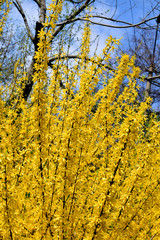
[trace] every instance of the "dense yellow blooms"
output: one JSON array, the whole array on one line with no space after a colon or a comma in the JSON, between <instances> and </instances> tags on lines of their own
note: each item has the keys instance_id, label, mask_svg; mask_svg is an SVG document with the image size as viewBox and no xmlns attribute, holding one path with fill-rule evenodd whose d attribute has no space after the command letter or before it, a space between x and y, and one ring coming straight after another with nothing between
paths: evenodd
<instances>
[{"instance_id":1,"label":"dense yellow blooms","mask_svg":"<svg viewBox=\"0 0 160 240\"><path fill-rule=\"evenodd\" d=\"M8 14L10 9L9 10L11 3L11 1L9 0L1 0L0 3L0 11L2 15L1 19L0 20L0 37L3 31L3 28L7 19Z\"/></svg>"},{"instance_id":2,"label":"dense yellow blooms","mask_svg":"<svg viewBox=\"0 0 160 240\"><path fill-rule=\"evenodd\" d=\"M46 33L44 28L40 33L41 40L35 58L35 73L33 77L34 87L31 98L32 104L26 103L21 99L21 114L17 113L12 106L5 107L3 100L0 97L0 165L1 193L0 210L1 214L0 223L0 239L8 240L31 239L45 239L106 240L138 239L142 240L149 239L155 235L155 239L160 239L160 191L159 187L160 165L160 128L159 123L154 115L150 117L150 122L148 123L146 112L149 107L150 99L142 103L138 101L137 96L138 87L136 81L140 70L134 66L134 59L125 54L121 58L115 72L111 72L107 75L107 65L115 46L118 42L110 36L106 42L106 46L100 58L96 56L89 59L90 47L90 28L86 23L82 39L82 44L80 52L81 60L73 62L69 68L63 62L63 58L55 61L51 75L47 76L48 57L52 32ZM54 0L49 7L50 14L47 24L53 28L55 22L62 10L62 2L55 6ZM26 75L19 77L16 90L20 91L20 82L24 82ZM102 84L102 88L95 90L99 80ZM121 85L126 78L128 82L122 90ZM105 65L99 64L99 59L105 59ZM65 85L64 89L60 87L60 80ZM15 78L18 78L16 72L17 64L15 70Z\"/></svg>"}]
</instances>

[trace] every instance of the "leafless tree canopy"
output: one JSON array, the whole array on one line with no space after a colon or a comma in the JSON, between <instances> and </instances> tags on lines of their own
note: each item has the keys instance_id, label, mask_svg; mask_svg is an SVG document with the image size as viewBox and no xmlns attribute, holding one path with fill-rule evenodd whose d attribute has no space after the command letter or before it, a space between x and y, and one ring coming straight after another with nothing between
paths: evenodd
<instances>
[{"instance_id":1,"label":"leafless tree canopy","mask_svg":"<svg viewBox=\"0 0 160 240\"><path fill-rule=\"evenodd\" d=\"M122 29L129 32L127 33L129 41L128 48L122 50L126 50L133 55L134 53L137 58L136 63L141 69L143 74L145 74L146 83L151 84L148 93L157 101L159 100L160 92L160 87L159 48L159 18L160 2L156 0L149 1L145 4L150 7L150 12L148 7L143 11L143 16L140 16L135 23L134 13L134 9L136 9L135 1L131 0L129 2L128 8L126 9L119 16L118 8L123 8L125 1L112 0L112 2L104 0L64 0L64 10L62 15L61 15L56 23L56 27L53 33L52 38L53 47L48 65L51 67L54 60L55 62L57 51L57 47L61 37L65 31L66 38L73 42L77 38L77 33L81 27L81 24L88 21L94 26L100 26L106 29ZM28 47L24 58L27 59L26 67L27 65L28 79L23 90L23 96L26 101L29 96L33 86L32 77L34 70L34 59L35 51L37 51L38 45L38 33L42 27L46 20L48 1L44 0L32 0L33 7L36 9L39 14L37 19L32 18L25 8L27 2L31 4L31 1L27 0L23 1L17 0L13 0L13 2L11 14L18 16L22 19L25 28L26 44ZM1 41L2 55L1 59L2 63L2 68L9 64L5 61L7 56L11 55L10 59L13 58L15 45L21 46L19 50L22 51L23 47L22 41L25 37L14 27L13 34L7 33L6 38L2 37ZM65 58L69 60L78 57L74 54L68 53ZM92 13L89 19L86 16L89 6L93 7ZM131 17L132 21L128 21L125 17L126 11ZM102 12L104 4L108 8L109 12ZM5 78L8 80L10 79L10 74L14 74L12 70ZM6 28L10 29L8 21ZM14 64L15 59L9 62ZM114 71L114 66L109 68ZM139 1L139 3L144 3L145 1ZM14 33L17 37L13 37ZM9 69L13 70L13 66ZM14 41L14 48L12 45Z\"/></svg>"}]
</instances>

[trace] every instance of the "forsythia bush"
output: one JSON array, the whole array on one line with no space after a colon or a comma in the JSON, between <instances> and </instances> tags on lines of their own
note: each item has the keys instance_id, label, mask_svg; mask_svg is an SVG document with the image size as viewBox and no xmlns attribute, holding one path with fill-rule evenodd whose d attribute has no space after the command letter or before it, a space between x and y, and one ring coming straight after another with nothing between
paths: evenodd
<instances>
[{"instance_id":1,"label":"forsythia bush","mask_svg":"<svg viewBox=\"0 0 160 240\"><path fill-rule=\"evenodd\" d=\"M159 123L153 115L148 124L147 111L150 99L145 102L138 102L138 86L135 79L139 77L139 69L134 66L134 58L130 59L128 55L122 55L121 59L117 59L118 65L117 70L108 72L107 66L113 50L118 42L110 36L107 40L105 48L101 56L96 56L89 58L90 34L89 24L85 25L81 49L79 53L79 60L72 61L70 66L64 64L65 51L61 49L62 55L57 57L51 74L47 73L50 45L50 40L52 36L52 30L45 32L46 26L51 25L54 30L54 24L62 10L62 4L58 4L58 10L54 11L55 6L53 2L48 10L53 13L48 17L47 22L40 34L39 48L35 57L35 72L33 78L34 86L30 101L26 102L19 96L9 105L5 104L4 90L1 86L0 111L0 177L1 181L0 208L1 215L0 222L0 239L12 240L33 239L75 240L128 239L160 239L160 132ZM18 63L15 67L15 81L14 91L20 93L27 75L21 72ZM127 82L125 88L121 88L123 81ZM100 81L102 85L97 91L97 85ZM65 87L61 88L59 83L63 83ZM11 93L7 92L6 98Z\"/></svg>"}]
</instances>

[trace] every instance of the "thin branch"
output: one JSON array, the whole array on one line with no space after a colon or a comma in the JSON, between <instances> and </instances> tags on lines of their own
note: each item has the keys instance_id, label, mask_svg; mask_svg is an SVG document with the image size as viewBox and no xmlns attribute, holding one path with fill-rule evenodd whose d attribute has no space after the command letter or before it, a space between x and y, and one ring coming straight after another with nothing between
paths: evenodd
<instances>
[{"instance_id":1,"label":"thin branch","mask_svg":"<svg viewBox=\"0 0 160 240\"><path fill-rule=\"evenodd\" d=\"M112 19L115 15L117 10L117 0L116 0L116 4L114 12L112 16Z\"/></svg>"},{"instance_id":2,"label":"thin branch","mask_svg":"<svg viewBox=\"0 0 160 240\"><path fill-rule=\"evenodd\" d=\"M67 0L70 2L74 4L79 4L85 1L83 0L76 1L72 0Z\"/></svg>"},{"instance_id":3,"label":"thin branch","mask_svg":"<svg viewBox=\"0 0 160 240\"><path fill-rule=\"evenodd\" d=\"M142 19L144 20L155 10L159 3L159 1L155 6L155 7L151 9L151 11L147 13L147 15Z\"/></svg>"},{"instance_id":4,"label":"thin branch","mask_svg":"<svg viewBox=\"0 0 160 240\"><path fill-rule=\"evenodd\" d=\"M120 13L117 17L117 19L126 14L127 12L128 14L131 9L130 7L128 8L124 8L124 11ZM135 2L134 5L135 6L136 6Z\"/></svg>"},{"instance_id":5,"label":"thin branch","mask_svg":"<svg viewBox=\"0 0 160 240\"><path fill-rule=\"evenodd\" d=\"M127 23L127 26L123 25L124 26L118 26L105 24L101 23L95 22L89 19L90 20L83 18L79 18L79 20L83 20L88 21L94 24L98 25L107 26L105 27L120 28L127 28L134 27L138 27L143 24L147 22L157 18L157 16L155 17L153 17L146 20L144 20L136 24L132 24L127 22L124 22L126 25ZM104 18L106 17L99 16L99 18L101 18L112 21L117 22L123 23L123 22L124 21L121 21L113 19L112 20L110 19Z\"/></svg>"},{"instance_id":6,"label":"thin branch","mask_svg":"<svg viewBox=\"0 0 160 240\"><path fill-rule=\"evenodd\" d=\"M40 7L40 1L38 0L34 0L32 1L36 2L39 7Z\"/></svg>"},{"instance_id":7,"label":"thin branch","mask_svg":"<svg viewBox=\"0 0 160 240\"><path fill-rule=\"evenodd\" d=\"M123 23L127 25L119 26L113 25L102 23L96 22L87 18L83 17L73 18L75 19L70 18L60 23L55 24L58 26L69 24L69 23L81 20L83 21L87 21L93 24L95 24L101 26L109 27L114 28L125 28L136 27L140 28L139 26L147 22L157 18L157 16L155 17L150 18L146 20L144 20L136 24L132 24L128 22L118 20L110 18L108 18L103 16L93 15L95 16L90 16L90 18L94 17L103 19L119 23Z\"/></svg>"},{"instance_id":8,"label":"thin branch","mask_svg":"<svg viewBox=\"0 0 160 240\"><path fill-rule=\"evenodd\" d=\"M149 239L151 240L157 235L155 234Z\"/></svg>"},{"instance_id":9,"label":"thin branch","mask_svg":"<svg viewBox=\"0 0 160 240\"><path fill-rule=\"evenodd\" d=\"M155 75L157 76L153 76L145 78L145 80L147 80L151 81L155 79L160 78L160 75ZM160 84L160 83L159 82L159 84Z\"/></svg>"},{"instance_id":10,"label":"thin branch","mask_svg":"<svg viewBox=\"0 0 160 240\"><path fill-rule=\"evenodd\" d=\"M59 59L82 59L80 56L76 55L66 55L64 56L59 56L50 58L48 64L51 68L52 66L52 62ZM94 61L89 58L87 58L85 59L94 63L96 63L100 66L105 66L106 68L115 72L115 69L107 65Z\"/></svg>"},{"instance_id":11,"label":"thin branch","mask_svg":"<svg viewBox=\"0 0 160 240\"><path fill-rule=\"evenodd\" d=\"M119 23L123 23L129 25L133 25L131 23L127 22L126 21L118 20L111 18L99 15L92 15L89 17L94 18L98 18L110 21Z\"/></svg>"},{"instance_id":12,"label":"thin branch","mask_svg":"<svg viewBox=\"0 0 160 240\"><path fill-rule=\"evenodd\" d=\"M59 59L83 59L78 55L64 55L66 56L62 56L52 57L50 58L48 64L51 68L52 66L52 62ZM146 76L145 80L152 81L152 84L156 83L156 84L160 85L160 83L159 83L153 79L155 79L160 78L160 75L155 75L157 76L147 77ZM114 72L117 70L107 65L100 63L97 62L90 59L91 58L86 58L86 60L96 63L102 66L104 66L108 69L113 71Z\"/></svg>"},{"instance_id":13,"label":"thin branch","mask_svg":"<svg viewBox=\"0 0 160 240\"><path fill-rule=\"evenodd\" d=\"M160 87L160 84L156 84L155 82L151 82L151 84L157 87Z\"/></svg>"},{"instance_id":14,"label":"thin branch","mask_svg":"<svg viewBox=\"0 0 160 240\"><path fill-rule=\"evenodd\" d=\"M13 2L15 6L21 15L23 19L25 25L28 32L28 34L32 42L34 43L34 38L29 27L26 16L20 3L19 0L16 0L16 3L14 0Z\"/></svg>"}]
</instances>

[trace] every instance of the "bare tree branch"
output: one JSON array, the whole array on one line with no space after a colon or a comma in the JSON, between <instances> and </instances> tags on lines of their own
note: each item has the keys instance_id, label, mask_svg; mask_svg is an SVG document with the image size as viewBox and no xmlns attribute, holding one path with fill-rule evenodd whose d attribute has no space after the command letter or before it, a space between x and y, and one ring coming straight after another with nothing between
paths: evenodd
<instances>
[{"instance_id":1,"label":"bare tree branch","mask_svg":"<svg viewBox=\"0 0 160 240\"><path fill-rule=\"evenodd\" d=\"M119 23L123 23L127 25L132 25L132 24L128 22L115 19L112 18L114 17L111 18L99 15L92 15L89 17L94 18L98 18L110 21Z\"/></svg>"},{"instance_id":2,"label":"bare tree branch","mask_svg":"<svg viewBox=\"0 0 160 240\"><path fill-rule=\"evenodd\" d=\"M70 20L70 18L65 21L55 24L58 26L69 24L69 23L81 20L84 21L89 21L90 23L102 26L114 28L125 28L136 27L140 28L140 24L141 25L147 22L157 18L157 16L155 17L150 18L146 20L144 20L136 24L134 24L127 22L114 19L105 17L103 16L93 15L95 16L90 16L90 18L94 17L103 19L119 23L123 23L127 25L119 26L113 25L102 23L96 22L87 18L83 17L73 18L75 19L71 18Z\"/></svg>"},{"instance_id":3,"label":"bare tree branch","mask_svg":"<svg viewBox=\"0 0 160 240\"><path fill-rule=\"evenodd\" d=\"M117 0L116 0L116 4L114 12L112 15L112 19L115 15L117 10Z\"/></svg>"},{"instance_id":4,"label":"bare tree branch","mask_svg":"<svg viewBox=\"0 0 160 240\"><path fill-rule=\"evenodd\" d=\"M34 38L29 27L26 16L20 3L19 0L17 0L13 1L14 4L17 9L21 15L23 19L25 25L28 32L28 34L32 42L34 43Z\"/></svg>"},{"instance_id":5,"label":"bare tree branch","mask_svg":"<svg viewBox=\"0 0 160 240\"><path fill-rule=\"evenodd\" d=\"M154 11L159 4L159 1L151 10L151 11L147 13L145 17L142 19L144 20Z\"/></svg>"},{"instance_id":6,"label":"bare tree branch","mask_svg":"<svg viewBox=\"0 0 160 240\"><path fill-rule=\"evenodd\" d=\"M40 10L39 21L40 23L44 23L45 22L46 14L46 0L41 0L40 3Z\"/></svg>"},{"instance_id":7,"label":"bare tree branch","mask_svg":"<svg viewBox=\"0 0 160 240\"><path fill-rule=\"evenodd\" d=\"M155 234L149 239L151 240L157 235Z\"/></svg>"},{"instance_id":8,"label":"bare tree branch","mask_svg":"<svg viewBox=\"0 0 160 240\"><path fill-rule=\"evenodd\" d=\"M125 23L129 25L128 26L122 25L124 26L119 26L106 24L102 23L95 22L89 19L84 18L80 17L79 20L89 21L90 22L97 25L109 27L116 28L128 28L133 27L137 27L141 28L139 26L147 22L157 18L157 16L155 17L153 17L146 20L140 22L136 24L127 23L127 22ZM112 21L119 22L119 20L112 19ZM99 16L99 18L104 18L100 16ZM121 20L120 22L122 22Z\"/></svg>"},{"instance_id":9,"label":"bare tree branch","mask_svg":"<svg viewBox=\"0 0 160 240\"><path fill-rule=\"evenodd\" d=\"M82 59L80 56L76 55L67 55L63 56L59 56L50 58L49 61L48 65L51 67L52 67L52 62L58 59ZM100 66L105 66L106 68L115 72L115 69L109 66L110 65L103 64L100 62L93 61L89 58L84 59L92 62L95 63L96 63Z\"/></svg>"},{"instance_id":10,"label":"bare tree branch","mask_svg":"<svg viewBox=\"0 0 160 240\"><path fill-rule=\"evenodd\" d=\"M151 76L144 79L146 80L150 80L151 81L155 79L160 78L160 75L155 75L157 76ZM159 82L159 84L160 84L160 83Z\"/></svg>"},{"instance_id":11,"label":"bare tree branch","mask_svg":"<svg viewBox=\"0 0 160 240\"><path fill-rule=\"evenodd\" d=\"M32 1L36 2L39 7L40 7L40 1L38 0L34 0Z\"/></svg>"},{"instance_id":12,"label":"bare tree branch","mask_svg":"<svg viewBox=\"0 0 160 240\"><path fill-rule=\"evenodd\" d=\"M151 84L157 87L160 87L160 84L157 84L157 82L152 82Z\"/></svg>"},{"instance_id":13,"label":"bare tree branch","mask_svg":"<svg viewBox=\"0 0 160 240\"><path fill-rule=\"evenodd\" d=\"M76 1L72 0L67 0L70 2L74 4L79 4L85 1L83 0Z\"/></svg>"}]
</instances>

